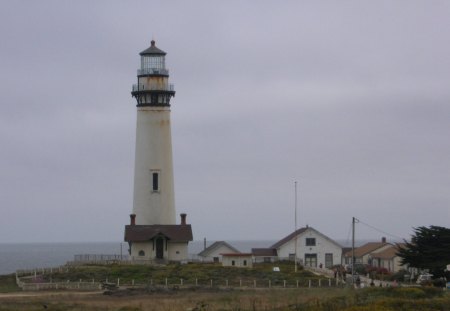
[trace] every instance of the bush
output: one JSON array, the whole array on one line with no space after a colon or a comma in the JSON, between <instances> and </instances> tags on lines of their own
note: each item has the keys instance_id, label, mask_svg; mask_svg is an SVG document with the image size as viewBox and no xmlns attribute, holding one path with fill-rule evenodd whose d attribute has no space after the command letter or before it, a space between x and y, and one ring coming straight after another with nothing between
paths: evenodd
<instances>
[{"instance_id":1,"label":"bush","mask_svg":"<svg viewBox=\"0 0 450 311\"><path fill-rule=\"evenodd\" d=\"M433 280L432 283L434 287L446 288L444 287L446 287L446 283L447 283L445 278L440 278Z\"/></svg>"}]
</instances>

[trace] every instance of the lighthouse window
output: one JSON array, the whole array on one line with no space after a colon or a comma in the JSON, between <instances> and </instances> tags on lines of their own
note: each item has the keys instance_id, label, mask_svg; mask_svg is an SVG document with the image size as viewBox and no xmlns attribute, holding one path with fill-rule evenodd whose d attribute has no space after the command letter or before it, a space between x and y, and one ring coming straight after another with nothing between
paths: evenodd
<instances>
[{"instance_id":1,"label":"lighthouse window","mask_svg":"<svg viewBox=\"0 0 450 311\"><path fill-rule=\"evenodd\" d=\"M165 60L164 56L142 56L141 59L141 68L144 69L164 69L165 67Z\"/></svg>"},{"instance_id":2,"label":"lighthouse window","mask_svg":"<svg viewBox=\"0 0 450 311\"><path fill-rule=\"evenodd\" d=\"M159 191L159 174L155 172L153 172L152 175L152 190L155 191Z\"/></svg>"}]
</instances>

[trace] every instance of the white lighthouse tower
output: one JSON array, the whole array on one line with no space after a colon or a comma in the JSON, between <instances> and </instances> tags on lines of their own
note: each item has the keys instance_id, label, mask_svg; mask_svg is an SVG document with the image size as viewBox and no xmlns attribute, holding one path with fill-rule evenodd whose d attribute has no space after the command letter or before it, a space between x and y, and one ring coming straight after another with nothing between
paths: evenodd
<instances>
[{"instance_id":1,"label":"white lighthouse tower","mask_svg":"<svg viewBox=\"0 0 450 311\"><path fill-rule=\"evenodd\" d=\"M133 212L130 216L130 224L125 226L125 240L129 243L132 260L155 262L180 261L188 258L188 242L192 240L192 227L186 223L186 214L181 214L181 224L176 224L174 196L174 185L171 134L170 105L170 100L175 94L173 85L169 83L169 73L165 66L165 52L157 48L153 39L150 47L140 53L141 59L141 66L137 73L137 84L133 84L132 95L137 100L137 117L133 207Z\"/></svg>"},{"instance_id":2,"label":"white lighthouse tower","mask_svg":"<svg viewBox=\"0 0 450 311\"><path fill-rule=\"evenodd\" d=\"M165 52L157 48L153 39L149 48L140 53L141 59L141 66L137 74L137 84L133 85L132 96L136 98L137 104L136 148L135 157L134 190L133 212L136 216L136 224L141 225L168 224L175 224L175 214L174 189L171 132L170 109L170 98L175 95L173 84L169 84L169 73L165 66Z\"/></svg>"}]
</instances>

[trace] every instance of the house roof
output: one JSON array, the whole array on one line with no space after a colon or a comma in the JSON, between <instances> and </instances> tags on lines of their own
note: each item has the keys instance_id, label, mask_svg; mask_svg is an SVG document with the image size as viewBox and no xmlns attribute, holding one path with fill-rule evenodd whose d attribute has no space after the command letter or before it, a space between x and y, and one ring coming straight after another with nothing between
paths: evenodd
<instances>
[{"instance_id":1,"label":"house roof","mask_svg":"<svg viewBox=\"0 0 450 311\"><path fill-rule=\"evenodd\" d=\"M159 235L162 235L166 237L170 240L176 242L185 242L193 240L192 230L191 225L187 224L188 225L125 225L125 236L124 240L128 242L141 242L148 241Z\"/></svg>"},{"instance_id":2,"label":"house roof","mask_svg":"<svg viewBox=\"0 0 450 311\"><path fill-rule=\"evenodd\" d=\"M355 248L354 253L355 253L355 257L361 257L374 251L386 245L391 244L384 242L369 242L357 248ZM352 249L343 255L346 257L352 257Z\"/></svg>"},{"instance_id":3,"label":"house roof","mask_svg":"<svg viewBox=\"0 0 450 311\"><path fill-rule=\"evenodd\" d=\"M406 245L404 244L400 244L396 245L393 245L390 247L382 251L372 254L373 259L374 258L385 259L391 259L398 256L397 253L399 251L399 247L403 247Z\"/></svg>"},{"instance_id":4,"label":"house roof","mask_svg":"<svg viewBox=\"0 0 450 311\"><path fill-rule=\"evenodd\" d=\"M346 253L351 252L352 248L353 247L343 247L342 250L342 254L344 257Z\"/></svg>"},{"instance_id":5,"label":"house roof","mask_svg":"<svg viewBox=\"0 0 450 311\"><path fill-rule=\"evenodd\" d=\"M298 235L306 231L310 227L304 227L306 228L301 228L293 232L287 236L271 246L270 248L274 248L277 249L284 244L288 242L294 238Z\"/></svg>"},{"instance_id":6,"label":"house roof","mask_svg":"<svg viewBox=\"0 0 450 311\"><path fill-rule=\"evenodd\" d=\"M207 257L209 253L214 251L214 250L224 246L228 248L233 252L235 253L239 253L241 252L226 242L224 241L217 241L212 244L199 253L198 252L198 256Z\"/></svg>"},{"instance_id":7,"label":"house roof","mask_svg":"<svg viewBox=\"0 0 450 311\"><path fill-rule=\"evenodd\" d=\"M252 248L252 252L253 256L268 257L277 256L277 249L273 248Z\"/></svg>"},{"instance_id":8,"label":"house roof","mask_svg":"<svg viewBox=\"0 0 450 311\"><path fill-rule=\"evenodd\" d=\"M143 55L166 55L166 52L163 51L156 47L155 42L153 39L151 42L151 46L145 50L141 52L140 53L141 57Z\"/></svg>"},{"instance_id":9,"label":"house roof","mask_svg":"<svg viewBox=\"0 0 450 311\"><path fill-rule=\"evenodd\" d=\"M307 230L311 230L315 232L319 235L333 243L339 247L341 248L343 247L327 236L312 227L306 226L308 227L301 228L293 232L270 247L271 248L279 249L281 246L293 239L297 236L307 231Z\"/></svg>"}]
</instances>

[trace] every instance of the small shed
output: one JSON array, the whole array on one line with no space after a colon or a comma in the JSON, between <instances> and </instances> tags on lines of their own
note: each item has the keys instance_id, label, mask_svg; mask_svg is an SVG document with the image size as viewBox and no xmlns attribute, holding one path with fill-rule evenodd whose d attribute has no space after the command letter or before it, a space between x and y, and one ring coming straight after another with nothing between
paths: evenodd
<instances>
[{"instance_id":1,"label":"small shed","mask_svg":"<svg viewBox=\"0 0 450 311\"><path fill-rule=\"evenodd\" d=\"M239 253L241 252L226 242L224 241L216 241L208 247L199 253L198 254L199 257L204 261L222 262L222 253Z\"/></svg>"},{"instance_id":2,"label":"small shed","mask_svg":"<svg viewBox=\"0 0 450 311\"><path fill-rule=\"evenodd\" d=\"M222 265L225 267L249 268L252 268L252 254L250 253L228 253L226 254L221 254L222 256Z\"/></svg>"}]
</instances>

